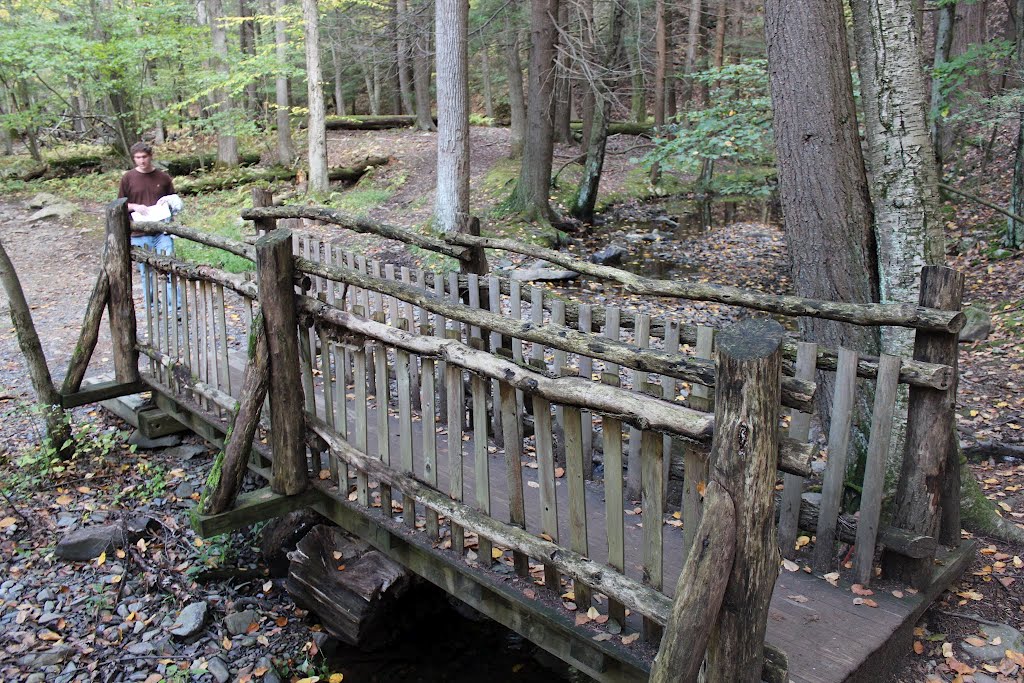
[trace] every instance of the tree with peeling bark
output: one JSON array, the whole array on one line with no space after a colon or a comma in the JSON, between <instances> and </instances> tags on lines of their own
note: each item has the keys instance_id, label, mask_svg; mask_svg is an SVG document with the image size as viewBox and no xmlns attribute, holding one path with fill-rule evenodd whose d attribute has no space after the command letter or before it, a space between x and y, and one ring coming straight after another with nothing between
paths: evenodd
<instances>
[{"instance_id":1,"label":"tree with peeling bark","mask_svg":"<svg viewBox=\"0 0 1024 683\"><path fill-rule=\"evenodd\" d=\"M468 0L436 0L436 44L438 119L437 124L437 178L434 213L434 228L443 233L466 231L469 220L469 172L470 168L468 78Z\"/></svg>"},{"instance_id":2,"label":"tree with peeling bark","mask_svg":"<svg viewBox=\"0 0 1024 683\"><path fill-rule=\"evenodd\" d=\"M288 79L286 74L287 62L287 49L288 41L284 16L286 0L274 0L275 17L274 28L275 53L277 61L278 72L275 78L275 117L277 129L277 134L276 138L278 159L281 164L290 164L295 156L295 149L291 137L289 92Z\"/></svg>"},{"instance_id":3,"label":"tree with peeling bark","mask_svg":"<svg viewBox=\"0 0 1024 683\"><path fill-rule=\"evenodd\" d=\"M308 191L312 193L326 193L329 188L326 143L325 112L319 41L319 12L317 0L302 0L305 40L307 86L309 112L308 131L308 160L309 164Z\"/></svg>"}]
</instances>

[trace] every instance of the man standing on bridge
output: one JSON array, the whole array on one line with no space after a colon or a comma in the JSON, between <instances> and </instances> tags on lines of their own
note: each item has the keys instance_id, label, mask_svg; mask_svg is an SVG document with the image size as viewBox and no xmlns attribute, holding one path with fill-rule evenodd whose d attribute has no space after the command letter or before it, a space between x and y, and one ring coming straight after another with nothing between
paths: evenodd
<instances>
[{"instance_id":1,"label":"man standing on bridge","mask_svg":"<svg viewBox=\"0 0 1024 683\"><path fill-rule=\"evenodd\" d=\"M180 210L181 200L175 193L171 176L153 165L153 149L148 143L138 142L130 148L134 168L123 175L120 182L118 198L127 198L127 207L132 213L132 221L169 221L172 214ZM130 244L154 251L159 254L173 254L173 240L168 234L150 235L132 230ZM141 275L144 302L148 309L150 302L149 284L145 264L139 264L139 271ZM168 284L168 300L171 300L171 288Z\"/></svg>"}]
</instances>

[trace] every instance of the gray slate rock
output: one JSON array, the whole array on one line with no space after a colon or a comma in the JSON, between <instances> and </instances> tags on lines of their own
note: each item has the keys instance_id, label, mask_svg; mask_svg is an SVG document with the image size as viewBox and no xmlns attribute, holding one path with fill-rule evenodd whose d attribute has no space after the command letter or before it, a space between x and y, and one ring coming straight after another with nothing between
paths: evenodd
<instances>
[{"instance_id":1,"label":"gray slate rock","mask_svg":"<svg viewBox=\"0 0 1024 683\"><path fill-rule=\"evenodd\" d=\"M230 672L226 664L218 657L212 657L208 662L208 670L214 677L218 683L227 683L231 676Z\"/></svg>"},{"instance_id":2,"label":"gray slate rock","mask_svg":"<svg viewBox=\"0 0 1024 683\"><path fill-rule=\"evenodd\" d=\"M990 641L997 638L1001 639L1000 645L988 645L977 647L966 643L962 643L963 650L970 654L975 660L983 662L998 663L1005 655L1005 651L1009 649L1019 652L1024 651L1024 634L1008 625L986 625L982 628Z\"/></svg>"},{"instance_id":3,"label":"gray slate rock","mask_svg":"<svg viewBox=\"0 0 1024 683\"><path fill-rule=\"evenodd\" d=\"M589 260L594 263L604 265L619 265L629 254L629 250L621 245L613 244L609 244L603 249L591 255Z\"/></svg>"},{"instance_id":4,"label":"gray slate rock","mask_svg":"<svg viewBox=\"0 0 1024 683\"><path fill-rule=\"evenodd\" d=\"M65 661L74 651L74 647L67 645L58 645L44 652L31 653L23 656L18 660L18 664L23 667L30 668L35 668L58 665Z\"/></svg>"},{"instance_id":5,"label":"gray slate rock","mask_svg":"<svg viewBox=\"0 0 1024 683\"><path fill-rule=\"evenodd\" d=\"M232 636L245 634L250 624L258 621L258 616L255 610L248 609L241 612L236 612L228 615L225 619L225 627Z\"/></svg>"},{"instance_id":6,"label":"gray slate rock","mask_svg":"<svg viewBox=\"0 0 1024 683\"><path fill-rule=\"evenodd\" d=\"M73 561L87 561L98 557L101 553L113 550L124 545L126 541L123 529L120 525L104 525L87 527L71 531L62 538L55 548L55 555L60 558Z\"/></svg>"},{"instance_id":7,"label":"gray slate rock","mask_svg":"<svg viewBox=\"0 0 1024 683\"><path fill-rule=\"evenodd\" d=\"M168 448L180 445L182 440L179 435L169 435L155 439L151 439L143 436L139 430L135 430L131 435L127 441L129 445L135 445L143 449L150 450Z\"/></svg>"},{"instance_id":8,"label":"gray slate rock","mask_svg":"<svg viewBox=\"0 0 1024 683\"><path fill-rule=\"evenodd\" d=\"M75 205L68 203L60 203L43 207L31 215L28 220L32 221L41 220L47 218L66 218L80 213L81 209Z\"/></svg>"},{"instance_id":9,"label":"gray slate rock","mask_svg":"<svg viewBox=\"0 0 1024 683\"><path fill-rule=\"evenodd\" d=\"M198 633L205 623L208 607L206 601L199 601L188 605L180 612L175 622L170 629L171 634L181 638L186 638Z\"/></svg>"},{"instance_id":10,"label":"gray slate rock","mask_svg":"<svg viewBox=\"0 0 1024 683\"><path fill-rule=\"evenodd\" d=\"M201 455L208 453L209 449L205 446L197 444L183 444L167 450L164 455L173 458L184 460L189 460Z\"/></svg>"},{"instance_id":11,"label":"gray slate rock","mask_svg":"<svg viewBox=\"0 0 1024 683\"><path fill-rule=\"evenodd\" d=\"M530 267L513 270L510 274L511 279L521 281L560 281L571 280L579 277L579 273L569 270L553 268L550 263L542 260L537 260Z\"/></svg>"},{"instance_id":12,"label":"gray slate rock","mask_svg":"<svg viewBox=\"0 0 1024 683\"><path fill-rule=\"evenodd\" d=\"M986 339L991 331L992 327L992 322L990 314L983 308L976 306L969 306L963 309L966 318L965 327L961 330L959 339L961 343L982 341Z\"/></svg>"},{"instance_id":13,"label":"gray slate rock","mask_svg":"<svg viewBox=\"0 0 1024 683\"><path fill-rule=\"evenodd\" d=\"M37 209L56 204L64 203L62 199L50 193L41 192L36 194L33 198L29 200L28 205L31 208Z\"/></svg>"}]
</instances>

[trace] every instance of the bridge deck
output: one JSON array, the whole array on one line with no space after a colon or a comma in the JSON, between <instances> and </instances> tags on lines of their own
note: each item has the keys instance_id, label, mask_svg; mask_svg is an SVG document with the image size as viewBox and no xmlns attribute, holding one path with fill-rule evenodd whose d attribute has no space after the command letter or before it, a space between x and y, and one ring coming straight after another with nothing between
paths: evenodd
<instances>
[{"instance_id":1,"label":"bridge deck","mask_svg":"<svg viewBox=\"0 0 1024 683\"><path fill-rule=\"evenodd\" d=\"M556 654L587 664L588 647L603 663L585 667L605 680L632 680L649 667L655 648L639 641L625 647L618 638L595 642L596 625L575 626L575 613L566 609L557 595L516 577L511 570L511 554L506 552L495 571L484 570L437 546L445 543L432 543L423 531L412 532L397 519L385 520L379 509L368 510L348 501L347 493L318 480L317 485L325 495L321 511L435 583ZM899 655L909 652L911 628L936 595L947 587L963 570L972 555L966 546L938 565L932 590L893 596L889 590L878 588L872 598L879 606L854 605L848 583L841 580L838 587L808 573L782 571L772 597L765 641L787 653L790 680L800 682L833 682L851 680L878 680ZM585 483L590 558L601 563L607 560L604 491L600 481ZM670 515L658 520L664 525L664 592L673 596L683 557L683 530L667 523ZM633 514L634 504L627 502L625 514L626 575L640 581L644 514ZM509 519L503 450L492 445L489 453L491 517ZM540 534L540 504L535 455L523 453L522 464L528 531ZM438 490L448 492L448 438L442 423L436 424ZM414 472L423 473L422 422L413 421ZM377 405L372 399L368 408L368 453L377 453ZM473 457L464 458L465 502L475 503ZM398 461L400 427L396 415L389 415L389 439L393 463ZM232 353L232 387L241 387L242 355ZM564 479L557 479L555 488L559 509L569 509ZM559 538L569 538L568 515L559 515ZM182 417L194 420L187 400L176 398ZM634 615L627 620L626 633L639 630L639 619ZM322 384L317 378L317 412L323 414ZM473 454L472 433L463 443L464 453ZM354 405L346 400L350 425L355 421ZM598 610L606 613L605 603L597 604ZM535 571L533 576L542 581L543 573ZM570 652L555 651L565 647L576 648ZM561 585L558 594L570 589Z\"/></svg>"}]
</instances>

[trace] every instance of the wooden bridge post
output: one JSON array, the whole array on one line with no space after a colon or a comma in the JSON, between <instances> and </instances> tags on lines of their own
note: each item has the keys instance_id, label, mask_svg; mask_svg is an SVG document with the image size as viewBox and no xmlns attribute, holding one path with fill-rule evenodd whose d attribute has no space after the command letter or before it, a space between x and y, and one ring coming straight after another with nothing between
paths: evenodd
<instances>
[{"instance_id":1,"label":"wooden bridge post","mask_svg":"<svg viewBox=\"0 0 1024 683\"><path fill-rule=\"evenodd\" d=\"M109 281L109 301L108 306L112 343L112 351L116 380L120 383L139 382L136 317L132 292L132 271L130 237L130 223L126 199L121 198L110 203L106 208L106 230L103 266Z\"/></svg>"},{"instance_id":2,"label":"wooden bridge post","mask_svg":"<svg viewBox=\"0 0 1024 683\"><path fill-rule=\"evenodd\" d=\"M307 486L309 478L304 441L305 422L303 413L304 395L300 373L292 255L292 233L288 230L276 229L257 239L255 244L257 277L260 304L266 332L270 372L271 443L273 456L271 489L277 494L292 495L302 492Z\"/></svg>"},{"instance_id":3,"label":"wooden bridge post","mask_svg":"<svg viewBox=\"0 0 1024 683\"><path fill-rule=\"evenodd\" d=\"M948 545L958 544L960 537L959 503L960 479L958 450L952 440L955 436L955 406L956 377L949 388L944 390L910 386L905 445L892 522L892 526L936 538ZM920 302L922 306L947 310L960 310L965 276L960 272L944 266L925 266L922 271ZM916 331L913 360L950 365L957 369L958 333ZM909 558L887 550L883 557L883 566L887 577L905 581L916 587L923 587L930 579L933 567L933 557Z\"/></svg>"},{"instance_id":4,"label":"wooden bridge post","mask_svg":"<svg viewBox=\"0 0 1024 683\"><path fill-rule=\"evenodd\" d=\"M273 206L273 192L268 188L256 187L251 190L252 204L254 208L264 208ZM276 219L270 218L255 218L253 222L257 237L260 237L276 228Z\"/></svg>"},{"instance_id":5,"label":"wooden bridge post","mask_svg":"<svg viewBox=\"0 0 1024 683\"><path fill-rule=\"evenodd\" d=\"M710 480L731 497L735 515L735 551L717 620L711 635L708 651L707 682L712 683L760 681L764 657L763 650L770 599L779 570L780 558L774 522L774 497L779 443L778 427L781 393L781 346L785 332L778 322L768 319L750 319L732 326L718 335L716 353L715 426L710 463ZM687 560L699 561L703 550L695 546Z\"/></svg>"}]
</instances>

